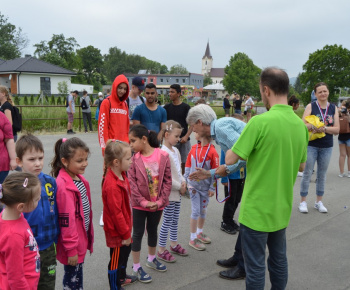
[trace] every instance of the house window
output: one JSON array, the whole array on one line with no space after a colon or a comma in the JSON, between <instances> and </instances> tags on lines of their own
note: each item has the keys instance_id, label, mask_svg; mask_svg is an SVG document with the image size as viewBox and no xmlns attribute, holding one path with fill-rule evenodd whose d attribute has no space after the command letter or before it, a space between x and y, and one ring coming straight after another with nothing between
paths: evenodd
<instances>
[{"instance_id":1,"label":"house window","mask_svg":"<svg viewBox=\"0 0 350 290\"><path fill-rule=\"evenodd\" d=\"M152 79L151 77L150 82L153 83L153 78Z\"/></svg>"},{"instance_id":2,"label":"house window","mask_svg":"<svg viewBox=\"0 0 350 290\"><path fill-rule=\"evenodd\" d=\"M51 84L50 77L40 77L40 89L43 93L45 95L51 95Z\"/></svg>"},{"instance_id":3,"label":"house window","mask_svg":"<svg viewBox=\"0 0 350 290\"><path fill-rule=\"evenodd\" d=\"M163 78L161 78L160 81L163 82Z\"/></svg>"},{"instance_id":4,"label":"house window","mask_svg":"<svg viewBox=\"0 0 350 290\"><path fill-rule=\"evenodd\" d=\"M169 79L166 79L167 83L169 82Z\"/></svg>"},{"instance_id":5,"label":"house window","mask_svg":"<svg viewBox=\"0 0 350 290\"><path fill-rule=\"evenodd\" d=\"M185 83L185 79L182 79L182 82Z\"/></svg>"},{"instance_id":6,"label":"house window","mask_svg":"<svg viewBox=\"0 0 350 290\"><path fill-rule=\"evenodd\" d=\"M179 83L179 79L176 79L176 83Z\"/></svg>"}]
</instances>

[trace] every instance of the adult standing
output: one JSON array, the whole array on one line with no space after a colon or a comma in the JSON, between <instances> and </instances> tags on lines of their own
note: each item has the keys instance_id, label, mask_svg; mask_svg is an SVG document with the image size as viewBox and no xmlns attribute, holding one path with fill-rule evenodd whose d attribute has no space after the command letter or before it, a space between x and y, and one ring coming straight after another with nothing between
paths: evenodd
<instances>
[{"instance_id":1,"label":"adult standing","mask_svg":"<svg viewBox=\"0 0 350 290\"><path fill-rule=\"evenodd\" d=\"M235 94L235 98L233 104L235 109L235 113L238 114L242 115L240 114L242 114L241 109L242 101L239 95L237 94Z\"/></svg>"},{"instance_id":2,"label":"adult standing","mask_svg":"<svg viewBox=\"0 0 350 290\"><path fill-rule=\"evenodd\" d=\"M231 105L229 101L229 99L230 95L228 94L226 94L224 99L223 102L223 106L225 113L225 117L229 117L230 115L230 111Z\"/></svg>"},{"instance_id":3,"label":"adult standing","mask_svg":"<svg viewBox=\"0 0 350 290\"><path fill-rule=\"evenodd\" d=\"M14 104L11 97L7 87L3 86L0 86L0 111L3 112L9 121L12 127L12 131L15 143L17 139L17 133L13 128L13 113L14 107L13 109Z\"/></svg>"},{"instance_id":4,"label":"adult standing","mask_svg":"<svg viewBox=\"0 0 350 290\"><path fill-rule=\"evenodd\" d=\"M161 130L165 128L165 123L167 120L167 114L164 108L158 105L156 101L157 99L157 93L156 86L152 83L148 83L145 88L145 92L146 102L136 107L133 113L132 117L133 125L142 124L149 130L155 131L158 135L158 140L161 140L162 136L162 132Z\"/></svg>"},{"instance_id":5,"label":"adult standing","mask_svg":"<svg viewBox=\"0 0 350 290\"><path fill-rule=\"evenodd\" d=\"M339 156L339 168L340 172L339 177L350 177L350 158L349 160L350 154L350 133L343 133L340 131L338 136L339 148L340 155ZM350 119L348 111L346 107L342 107L341 112L340 111L341 115L340 118L345 122L349 123ZM344 173L344 168L346 159L347 159L347 163L348 173Z\"/></svg>"},{"instance_id":6,"label":"adult standing","mask_svg":"<svg viewBox=\"0 0 350 290\"><path fill-rule=\"evenodd\" d=\"M67 133L68 134L75 134L75 132L73 130L73 125L75 109L75 100L79 93L76 89L75 91L73 91L68 95L67 100L66 111L68 116Z\"/></svg>"},{"instance_id":7,"label":"adult standing","mask_svg":"<svg viewBox=\"0 0 350 290\"><path fill-rule=\"evenodd\" d=\"M174 120L180 124L183 129L180 137L180 141L175 147L179 150L181 157L181 162L182 174L184 174L185 169L185 165L187 157L191 149L190 136L192 132L192 126L189 127L186 121L187 115L191 108L188 104L181 102L181 88L179 84L171 84L169 91L169 95L171 102L170 104L165 104L164 108L167 114L167 120Z\"/></svg>"},{"instance_id":8,"label":"adult standing","mask_svg":"<svg viewBox=\"0 0 350 290\"><path fill-rule=\"evenodd\" d=\"M326 175L332 153L333 143L333 135L339 134L339 118L337 106L328 102L329 91L326 83L320 82L315 85L314 89L315 95L317 100L307 105L303 115L303 119L309 131L315 133L325 133L325 137L310 141L307 148L307 161L300 188L301 202L299 206L299 211L306 214L308 211L306 200L308 194L309 186L315 162L317 162L316 196L316 201L314 205L315 209L322 213L327 213L327 208L323 205L322 200L324 193L324 188L326 179ZM316 128L311 124L306 121L305 116L315 115L325 124L320 128Z\"/></svg>"},{"instance_id":9,"label":"adult standing","mask_svg":"<svg viewBox=\"0 0 350 290\"><path fill-rule=\"evenodd\" d=\"M298 170L302 171L307 157L308 131L299 117L295 115L292 109L287 102L287 98L289 90L289 79L287 73L277 68L267 68L262 71L260 78L260 90L263 102L269 112L257 116L250 121L231 150L226 153L225 164L235 164L239 159L247 160L247 176L241 204L239 217L241 238L246 274L246 289L253 290L265 289L265 258L266 244L269 250L268 267L270 273L271 289L286 289L288 277L288 271L286 249L286 231L291 215L293 200L293 188Z\"/></svg>"},{"instance_id":10,"label":"adult standing","mask_svg":"<svg viewBox=\"0 0 350 290\"><path fill-rule=\"evenodd\" d=\"M83 122L85 130L85 134L86 133L88 132L87 123L88 121L90 130L91 133L93 131L92 127L91 114L91 105L92 103L89 96L88 95L86 90L83 91L83 95L80 99L80 103L82 110L83 118Z\"/></svg>"},{"instance_id":11,"label":"adult standing","mask_svg":"<svg viewBox=\"0 0 350 290\"><path fill-rule=\"evenodd\" d=\"M104 101L104 97L102 92L100 92L98 93L98 97L94 102L94 106L96 106L95 118L97 121L99 117L99 113L100 107L101 106L103 99Z\"/></svg>"},{"instance_id":12,"label":"adult standing","mask_svg":"<svg viewBox=\"0 0 350 290\"><path fill-rule=\"evenodd\" d=\"M246 94L245 109L245 113L247 117L247 124L251 118L251 115L254 104L254 102L249 93Z\"/></svg>"},{"instance_id":13,"label":"adult standing","mask_svg":"<svg viewBox=\"0 0 350 290\"><path fill-rule=\"evenodd\" d=\"M128 99L126 101L128 105L129 110L129 114L130 124L131 126L133 124L131 118L134 111L136 107L144 103L145 103L146 99L140 95L145 90L145 83L143 78L139 77L134 77L132 81L132 84Z\"/></svg>"}]
</instances>

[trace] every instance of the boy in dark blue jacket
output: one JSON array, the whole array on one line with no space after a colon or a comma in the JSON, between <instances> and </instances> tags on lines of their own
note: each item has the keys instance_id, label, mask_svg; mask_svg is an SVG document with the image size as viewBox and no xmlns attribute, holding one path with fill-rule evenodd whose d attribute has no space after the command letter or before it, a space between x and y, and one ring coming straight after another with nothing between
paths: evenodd
<instances>
[{"instance_id":1,"label":"boy in dark blue jacket","mask_svg":"<svg viewBox=\"0 0 350 290\"><path fill-rule=\"evenodd\" d=\"M58 219L58 214L56 202L56 195L57 189L56 182L54 178L41 172L43 167L44 151L42 143L36 136L30 135L24 135L17 141L16 145L17 163L21 167L23 172L31 173L37 176L41 183L41 198L36 209L29 213L24 214L31 228L35 238L39 246L41 265L40 277L38 289L55 289L56 269L56 255L55 244L57 240L59 232Z\"/></svg>"}]
</instances>

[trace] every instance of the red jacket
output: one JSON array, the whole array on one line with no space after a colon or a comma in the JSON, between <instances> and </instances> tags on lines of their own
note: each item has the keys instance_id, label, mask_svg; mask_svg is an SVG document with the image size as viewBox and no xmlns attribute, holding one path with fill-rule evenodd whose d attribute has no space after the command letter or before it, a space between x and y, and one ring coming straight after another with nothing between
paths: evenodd
<instances>
[{"instance_id":1,"label":"red jacket","mask_svg":"<svg viewBox=\"0 0 350 290\"><path fill-rule=\"evenodd\" d=\"M111 91L111 95L102 102L100 108L98 123L98 134L99 142L103 152L103 154L106 146L106 142L110 139L115 139L129 143L128 135L130 122L129 119L129 110L126 102L124 101L128 98L129 92L129 88L128 79L124 75L120 75L115 78L113 83ZM117 94L117 88L120 83L125 83L127 86L127 91L122 98L119 98Z\"/></svg>"},{"instance_id":2,"label":"red jacket","mask_svg":"<svg viewBox=\"0 0 350 290\"><path fill-rule=\"evenodd\" d=\"M103 217L105 234L107 247L113 248L122 246L122 240L126 240L131 237L132 225L132 216L130 200L130 186L127 178L124 172L122 174L128 190L124 186L121 180L117 177L113 171L109 169L106 174L102 189L103 209Z\"/></svg>"},{"instance_id":3,"label":"red jacket","mask_svg":"<svg viewBox=\"0 0 350 290\"><path fill-rule=\"evenodd\" d=\"M85 229L85 221L83 207L80 192L67 172L62 168L59 172L56 180L57 186L57 205L59 217L60 233L58 240L56 249L57 251L57 260L66 266L68 263L68 258L78 254L78 263L83 263L88 248L92 254L93 250L94 235L92 209L90 212L90 225L87 233ZM91 208L91 200L90 187L88 182L82 175L78 175L79 179L83 182L86 188L87 192L86 194L88 198Z\"/></svg>"},{"instance_id":4,"label":"red jacket","mask_svg":"<svg viewBox=\"0 0 350 290\"><path fill-rule=\"evenodd\" d=\"M151 202L150 196L147 176L145 167L141 157L140 153L136 153L132 158L132 163L128 171L128 176L130 184L131 190L131 199L132 207L134 208L148 211L150 209L146 209L146 206L150 200ZM170 161L168 153L158 148L154 149L160 151L159 174L158 194L156 202L158 206L158 210L161 210L168 205L169 201L169 197L171 190L172 185L171 168Z\"/></svg>"}]
</instances>

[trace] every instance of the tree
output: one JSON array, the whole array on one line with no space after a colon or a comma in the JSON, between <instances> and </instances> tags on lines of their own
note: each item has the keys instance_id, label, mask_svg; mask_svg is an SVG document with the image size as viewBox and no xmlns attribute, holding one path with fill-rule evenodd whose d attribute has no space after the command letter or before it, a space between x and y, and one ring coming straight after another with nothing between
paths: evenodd
<instances>
[{"instance_id":1,"label":"tree","mask_svg":"<svg viewBox=\"0 0 350 290\"><path fill-rule=\"evenodd\" d=\"M189 73L187 69L182 65L181 64L177 64L172 66L171 65L169 72L169 74L187 74Z\"/></svg>"},{"instance_id":2,"label":"tree","mask_svg":"<svg viewBox=\"0 0 350 290\"><path fill-rule=\"evenodd\" d=\"M295 91L299 94L301 94L304 90L304 89L301 83L300 78L300 72L297 77L293 87L294 87Z\"/></svg>"},{"instance_id":3,"label":"tree","mask_svg":"<svg viewBox=\"0 0 350 290\"><path fill-rule=\"evenodd\" d=\"M223 85L230 95L235 92L241 95L248 93L253 96L260 96L259 85L259 76L261 72L261 69L257 67L249 57L245 54L240 52L230 57L229 65L225 67L225 76L223 80Z\"/></svg>"},{"instance_id":4,"label":"tree","mask_svg":"<svg viewBox=\"0 0 350 290\"><path fill-rule=\"evenodd\" d=\"M9 59L13 59L21 56L21 51L28 45L29 41L25 34L23 34L21 28L16 28L16 26L8 22L8 18L0 13L0 58L8 60Z\"/></svg>"},{"instance_id":5,"label":"tree","mask_svg":"<svg viewBox=\"0 0 350 290\"><path fill-rule=\"evenodd\" d=\"M205 74L203 80L203 85L204 87L213 83L212 79L211 78L208 74Z\"/></svg>"},{"instance_id":6,"label":"tree","mask_svg":"<svg viewBox=\"0 0 350 290\"><path fill-rule=\"evenodd\" d=\"M329 100L333 102L337 102L340 88L349 87L350 79L350 51L340 45L326 45L322 49L310 54L308 60L303 66L304 71L300 76L300 82L306 89L302 94L302 101L305 105L311 101L311 93L315 84L319 82L326 82L330 91Z\"/></svg>"},{"instance_id":7,"label":"tree","mask_svg":"<svg viewBox=\"0 0 350 290\"><path fill-rule=\"evenodd\" d=\"M84 48L77 50L77 54L80 59L81 66L83 73L85 76L88 83L93 83L92 79L94 74L96 73L100 73L103 65L103 58L101 53L100 50L90 45Z\"/></svg>"}]
</instances>

